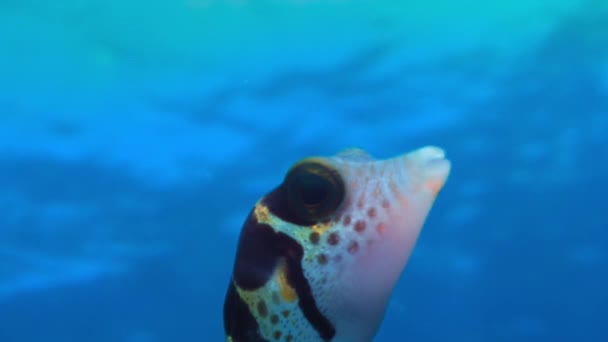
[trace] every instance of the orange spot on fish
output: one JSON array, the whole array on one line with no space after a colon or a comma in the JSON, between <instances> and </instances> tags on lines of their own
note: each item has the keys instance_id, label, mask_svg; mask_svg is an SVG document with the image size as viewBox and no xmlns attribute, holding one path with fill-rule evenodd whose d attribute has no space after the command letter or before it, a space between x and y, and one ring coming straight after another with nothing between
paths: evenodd
<instances>
[{"instance_id":1,"label":"orange spot on fish","mask_svg":"<svg viewBox=\"0 0 608 342\"><path fill-rule=\"evenodd\" d=\"M377 212L375 208L373 207L372 207L368 209L367 214L369 218L375 218L377 216Z\"/></svg>"},{"instance_id":2,"label":"orange spot on fish","mask_svg":"<svg viewBox=\"0 0 608 342\"><path fill-rule=\"evenodd\" d=\"M277 268L276 276L276 280L279 286L282 299L286 302L292 302L298 298L297 294L294 288L292 287L287 278L287 266L285 260L281 259Z\"/></svg>"},{"instance_id":3,"label":"orange spot on fish","mask_svg":"<svg viewBox=\"0 0 608 342\"><path fill-rule=\"evenodd\" d=\"M359 233L363 232L365 230L366 226L365 222L360 220L355 223L355 231Z\"/></svg>"},{"instance_id":4,"label":"orange spot on fish","mask_svg":"<svg viewBox=\"0 0 608 342\"><path fill-rule=\"evenodd\" d=\"M433 195L436 196L439 192L443 186L443 182L435 180L427 180L424 184L425 187L430 190Z\"/></svg>"},{"instance_id":5,"label":"orange spot on fish","mask_svg":"<svg viewBox=\"0 0 608 342\"><path fill-rule=\"evenodd\" d=\"M344 218L343 223L344 226L346 226L350 225L351 221L351 219L350 215L346 215Z\"/></svg>"},{"instance_id":6,"label":"orange spot on fish","mask_svg":"<svg viewBox=\"0 0 608 342\"><path fill-rule=\"evenodd\" d=\"M335 232L334 232L330 234L327 241L329 245L335 246L336 245L339 243L340 239L339 235Z\"/></svg>"}]
</instances>

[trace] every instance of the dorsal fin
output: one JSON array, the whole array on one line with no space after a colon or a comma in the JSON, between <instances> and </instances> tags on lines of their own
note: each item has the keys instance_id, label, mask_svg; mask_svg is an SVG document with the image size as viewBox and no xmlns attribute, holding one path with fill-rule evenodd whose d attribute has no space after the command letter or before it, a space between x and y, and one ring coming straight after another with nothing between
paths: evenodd
<instances>
[{"instance_id":1,"label":"dorsal fin","mask_svg":"<svg viewBox=\"0 0 608 342\"><path fill-rule=\"evenodd\" d=\"M371 155L362 149L356 147L352 147L343 150L335 155L336 158L344 159L349 161L362 162L370 161L375 159Z\"/></svg>"}]
</instances>

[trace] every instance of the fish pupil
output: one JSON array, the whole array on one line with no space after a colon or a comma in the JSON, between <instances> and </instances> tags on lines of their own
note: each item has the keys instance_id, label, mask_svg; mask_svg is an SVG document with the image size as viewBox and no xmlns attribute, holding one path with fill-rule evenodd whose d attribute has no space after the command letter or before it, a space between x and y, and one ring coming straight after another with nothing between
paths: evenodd
<instances>
[{"instance_id":1,"label":"fish pupil","mask_svg":"<svg viewBox=\"0 0 608 342\"><path fill-rule=\"evenodd\" d=\"M287 176L283 185L286 195L287 207L289 211L298 221L308 225L313 224L331 215L339 206L344 196L344 185L342 179L336 170L327 165L317 162L303 162L291 169Z\"/></svg>"},{"instance_id":2,"label":"fish pupil","mask_svg":"<svg viewBox=\"0 0 608 342\"><path fill-rule=\"evenodd\" d=\"M322 204L328 197L329 191L328 187L330 186L326 180L319 176L311 174L307 175L303 175L298 186L298 192L301 199L304 205L309 206L316 206Z\"/></svg>"}]
</instances>

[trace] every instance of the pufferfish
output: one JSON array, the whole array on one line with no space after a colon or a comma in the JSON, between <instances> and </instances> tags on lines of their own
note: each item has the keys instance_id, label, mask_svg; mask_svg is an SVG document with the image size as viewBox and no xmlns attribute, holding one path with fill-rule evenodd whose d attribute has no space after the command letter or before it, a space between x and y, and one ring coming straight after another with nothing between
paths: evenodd
<instances>
[{"instance_id":1,"label":"pufferfish","mask_svg":"<svg viewBox=\"0 0 608 342\"><path fill-rule=\"evenodd\" d=\"M224 329L228 342L251 342L270 341L303 342L329 341L338 342L370 342L374 337L381 324L393 289L407 263L428 213L449 175L451 165L441 148L429 146L389 159L377 160L360 149L352 148L330 157L309 157L294 164L288 171L281 184L258 201L245 221L240 234L233 270L224 304Z\"/></svg>"}]
</instances>

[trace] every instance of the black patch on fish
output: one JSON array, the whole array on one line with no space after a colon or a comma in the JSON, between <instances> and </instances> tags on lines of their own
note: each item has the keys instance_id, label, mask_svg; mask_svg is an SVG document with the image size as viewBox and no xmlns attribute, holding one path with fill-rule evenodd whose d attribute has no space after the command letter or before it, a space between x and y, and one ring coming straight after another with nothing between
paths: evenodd
<instances>
[{"instance_id":1,"label":"black patch on fish","mask_svg":"<svg viewBox=\"0 0 608 342\"><path fill-rule=\"evenodd\" d=\"M287 195L284 186L279 186L267 195L262 199L261 204L267 207L270 213L284 221L297 225L305 226L312 225L308 220L304 220L300 218L291 211L288 206Z\"/></svg>"},{"instance_id":2,"label":"black patch on fish","mask_svg":"<svg viewBox=\"0 0 608 342\"><path fill-rule=\"evenodd\" d=\"M296 215L294 211L289 208L286 191L284 186L280 186L271 192L262 199L261 204L267 207L270 213L284 221L293 224L303 226L311 226L317 222L306 219L302 216Z\"/></svg>"},{"instance_id":3,"label":"black patch on fish","mask_svg":"<svg viewBox=\"0 0 608 342\"><path fill-rule=\"evenodd\" d=\"M324 340L331 340L335 335L335 329L328 319L322 315L317 306L310 287L302 269L303 248L296 240L281 232L276 232L270 225L257 222L253 210L245 223L240 234L237 253L233 271L233 280L238 287L244 290L255 290L265 285L272 276L281 259L285 259L287 280L299 297L299 306L306 318ZM237 335L242 336L255 333L259 335L259 326L248 323L249 318L242 314L231 312L238 309L231 303L235 301L227 296L224 311L224 319L234 320L231 322L225 322L225 326L237 329L255 329L254 332L241 331L237 332L226 330L233 338ZM243 323L237 322L243 318Z\"/></svg>"},{"instance_id":4,"label":"black patch on fish","mask_svg":"<svg viewBox=\"0 0 608 342\"><path fill-rule=\"evenodd\" d=\"M249 310L248 306L242 299L237 292L233 282L231 280L226 296L224 307L224 329L227 336L231 336L234 342L269 342L261 336L259 332L259 325Z\"/></svg>"},{"instance_id":5,"label":"black patch on fish","mask_svg":"<svg viewBox=\"0 0 608 342\"><path fill-rule=\"evenodd\" d=\"M327 221L334 215L342 205L345 195L345 185L342 177L337 170L325 163L313 158L309 158L295 164L288 172L282 184L264 198L262 203L267 206L270 212L284 221L301 226L310 226L320 222Z\"/></svg>"},{"instance_id":6,"label":"black patch on fish","mask_svg":"<svg viewBox=\"0 0 608 342\"><path fill-rule=\"evenodd\" d=\"M245 290L253 290L264 286L272 276L280 256L280 247L274 242L276 233L270 225L257 222L255 215L252 210L241 230L233 272L234 280L239 287Z\"/></svg>"}]
</instances>

